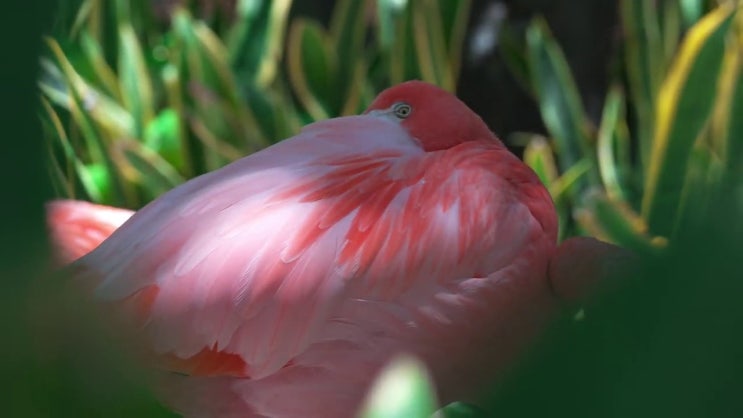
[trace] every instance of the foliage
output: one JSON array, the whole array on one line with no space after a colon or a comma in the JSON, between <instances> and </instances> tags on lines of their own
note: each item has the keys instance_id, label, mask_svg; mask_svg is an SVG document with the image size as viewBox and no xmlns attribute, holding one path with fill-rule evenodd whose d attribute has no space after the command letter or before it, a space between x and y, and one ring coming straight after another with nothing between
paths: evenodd
<instances>
[{"instance_id":1,"label":"foliage","mask_svg":"<svg viewBox=\"0 0 743 418\"><path fill-rule=\"evenodd\" d=\"M606 98L601 120L595 124L587 115L564 55L542 19L536 18L521 37L514 28L507 28L504 37L504 58L538 103L550 140L534 134L525 151L525 159L549 186L559 210L562 236L586 233L639 250L652 252L665 246L677 233L679 222L699 209L696 203L705 201L706 192L737 166L740 137L736 115L743 104L739 93L741 82L741 19L734 2L724 1L704 16L705 1L657 1L621 0L620 5L623 35L623 69L616 77Z\"/></svg>"},{"instance_id":2,"label":"foliage","mask_svg":"<svg viewBox=\"0 0 743 418\"><path fill-rule=\"evenodd\" d=\"M412 78L428 80L453 91L457 77L470 1L378 1L370 19L371 1L340 1L335 8L329 28L301 16L289 22L290 0L238 1L234 17L216 17L209 22L194 17L185 9L175 9L169 21L157 22L147 1L117 1L83 0L67 31L62 17L55 37L47 39L50 53L42 61L44 72L41 83L54 182L59 196L90 199L95 202L136 208L191 177L210 171L295 133L307 122L360 112L383 87Z\"/></svg>"},{"instance_id":3,"label":"foliage","mask_svg":"<svg viewBox=\"0 0 743 418\"><path fill-rule=\"evenodd\" d=\"M360 418L428 418L434 413L436 401L433 388L424 366L414 359L402 357L394 360L382 371L368 397L360 414Z\"/></svg>"}]
</instances>

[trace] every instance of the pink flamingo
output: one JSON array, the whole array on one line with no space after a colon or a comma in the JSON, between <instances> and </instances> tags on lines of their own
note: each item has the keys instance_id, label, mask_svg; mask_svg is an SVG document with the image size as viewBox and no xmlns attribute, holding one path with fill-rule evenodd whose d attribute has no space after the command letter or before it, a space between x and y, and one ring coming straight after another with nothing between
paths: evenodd
<instances>
[{"instance_id":1,"label":"pink flamingo","mask_svg":"<svg viewBox=\"0 0 743 418\"><path fill-rule=\"evenodd\" d=\"M509 367L555 311L559 297L581 298L614 248L590 239L571 240L556 251L557 221L551 198L534 173L507 150L476 114L454 96L429 84L412 80L382 92L363 115L331 119L311 124L298 135L175 188L136 213L74 201L52 202L48 219L61 261L72 261L77 275L92 281L95 298L117 308L139 332L152 361L162 370L156 387L166 403L185 416L206 417L350 417L357 410L376 373L394 355L405 352L419 357L430 368L441 402L474 399L482 388Z\"/></svg>"}]
</instances>

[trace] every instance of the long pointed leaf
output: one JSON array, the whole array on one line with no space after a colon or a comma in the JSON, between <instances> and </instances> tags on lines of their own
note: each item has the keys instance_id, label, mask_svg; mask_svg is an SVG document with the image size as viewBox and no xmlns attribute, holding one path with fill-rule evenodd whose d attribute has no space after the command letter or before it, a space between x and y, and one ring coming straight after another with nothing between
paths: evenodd
<instances>
[{"instance_id":1,"label":"long pointed leaf","mask_svg":"<svg viewBox=\"0 0 743 418\"><path fill-rule=\"evenodd\" d=\"M543 19L537 19L530 26L527 33L528 55L532 83L536 93L541 114L547 128L554 139L561 169L566 170L574 165L585 155L593 159L589 137L590 124L585 113L576 85L562 51L552 37ZM595 183L594 175L589 173L588 180Z\"/></svg>"},{"instance_id":2,"label":"long pointed leaf","mask_svg":"<svg viewBox=\"0 0 743 418\"><path fill-rule=\"evenodd\" d=\"M654 233L663 235L672 233L681 199L684 176L692 146L707 121L714 102L715 90L708 81L717 79L724 54L725 40L730 28L735 9L729 6L722 6L704 18L688 32L676 61L662 87L656 105L657 119L652 154L645 185L645 193L642 204L642 213Z\"/></svg>"},{"instance_id":3,"label":"long pointed leaf","mask_svg":"<svg viewBox=\"0 0 743 418\"><path fill-rule=\"evenodd\" d=\"M621 15L625 38L625 54L626 68L637 124L640 160L643 173L647 169L652 143L655 114L654 102L665 71L663 64L664 53L658 18L657 9L654 3L646 0L621 0Z\"/></svg>"},{"instance_id":4,"label":"long pointed leaf","mask_svg":"<svg viewBox=\"0 0 743 418\"><path fill-rule=\"evenodd\" d=\"M624 171L629 164L620 160L628 155L629 141L624 115L624 97L621 91L616 87L611 89L606 99L597 141L597 147L599 171L608 195L613 200L628 201L628 193L626 189L626 184L623 179L628 173ZM617 155L616 149L626 150Z\"/></svg>"},{"instance_id":5,"label":"long pointed leaf","mask_svg":"<svg viewBox=\"0 0 743 418\"><path fill-rule=\"evenodd\" d=\"M119 71L120 89L125 106L130 110L134 120L134 128L133 137L142 139L144 133L144 129L154 116L154 106L152 94L152 84L141 46L133 28L128 24L119 25Z\"/></svg>"},{"instance_id":6,"label":"long pointed leaf","mask_svg":"<svg viewBox=\"0 0 743 418\"><path fill-rule=\"evenodd\" d=\"M278 64L282 57L282 49L289 10L292 0L278 0L258 2L241 0L237 3L236 8L238 19L227 38L227 47L232 65L240 75L259 87L265 87L273 81L276 75Z\"/></svg>"},{"instance_id":7,"label":"long pointed leaf","mask_svg":"<svg viewBox=\"0 0 743 418\"><path fill-rule=\"evenodd\" d=\"M338 71L336 85L341 85L340 92L341 96L338 102L339 106L336 110L336 114L344 114L355 113L360 97L361 86L363 82L363 66L364 35L366 30L365 15L370 0L338 1L334 9L329 31L332 42L332 47L336 54L336 63Z\"/></svg>"},{"instance_id":8,"label":"long pointed leaf","mask_svg":"<svg viewBox=\"0 0 743 418\"><path fill-rule=\"evenodd\" d=\"M319 98L333 97L331 91L337 72L334 61L330 53L330 46L322 28L317 23L303 19L296 19L291 26L288 43L288 65L289 79L299 100L310 115L316 120L326 119L329 114L327 109L331 107L329 103L322 103Z\"/></svg>"}]
</instances>

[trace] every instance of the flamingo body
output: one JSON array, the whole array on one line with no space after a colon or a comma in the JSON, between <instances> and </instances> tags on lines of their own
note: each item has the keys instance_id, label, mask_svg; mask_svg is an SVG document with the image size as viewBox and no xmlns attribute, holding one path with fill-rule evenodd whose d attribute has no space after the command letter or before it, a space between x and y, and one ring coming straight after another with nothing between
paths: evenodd
<instances>
[{"instance_id":1,"label":"flamingo body","mask_svg":"<svg viewBox=\"0 0 743 418\"><path fill-rule=\"evenodd\" d=\"M443 402L469 398L509 364L554 308L547 275L549 259L555 248L557 221L550 197L533 172L506 150L475 114L450 94L421 82L409 82L384 92L364 115L332 119L308 125L300 134L173 189L134 214L99 221L116 229L108 239L73 263L80 275L93 281L95 298L119 309L141 333L146 347L163 373L157 387L168 404L186 416L297 417L349 417L357 409L376 372L394 355L403 352L419 356L430 368ZM403 101L414 111L404 118L391 112ZM65 218L65 205L59 204L55 216Z\"/></svg>"}]
</instances>

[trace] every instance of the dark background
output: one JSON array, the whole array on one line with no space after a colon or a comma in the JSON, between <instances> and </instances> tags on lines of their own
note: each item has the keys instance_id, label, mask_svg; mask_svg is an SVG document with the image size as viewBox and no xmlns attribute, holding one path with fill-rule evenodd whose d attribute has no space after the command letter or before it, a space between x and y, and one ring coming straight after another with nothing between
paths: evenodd
<instances>
[{"instance_id":1,"label":"dark background","mask_svg":"<svg viewBox=\"0 0 743 418\"><path fill-rule=\"evenodd\" d=\"M474 0L472 6L465 45L464 61L458 87L458 95L483 118L496 133L502 136L515 131L534 132L544 132L536 104L510 74L496 48L476 62L467 59L469 42L472 32L482 22L482 18L494 3L501 3L507 7L509 24L518 27L525 27L535 15L544 16L566 56L577 83L590 117L596 120L600 114L619 41L618 24L618 2L614 0L505 0L497 2L490 0ZM327 23L335 2L330 0L315 0L311 1L295 1L291 15L310 16Z\"/></svg>"}]
</instances>

